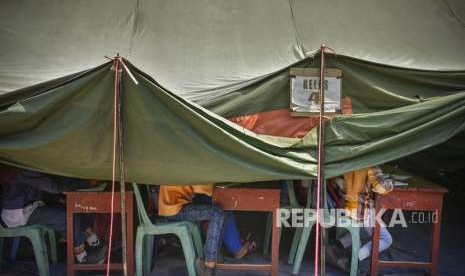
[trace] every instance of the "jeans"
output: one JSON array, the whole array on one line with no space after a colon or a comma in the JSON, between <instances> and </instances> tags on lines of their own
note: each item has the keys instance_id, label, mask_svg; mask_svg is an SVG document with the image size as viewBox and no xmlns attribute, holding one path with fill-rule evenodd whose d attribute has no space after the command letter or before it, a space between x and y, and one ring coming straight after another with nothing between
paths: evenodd
<instances>
[{"instance_id":1,"label":"jeans","mask_svg":"<svg viewBox=\"0 0 465 276\"><path fill-rule=\"evenodd\" d=\"M380 234L379 249L379 253L389 248L392 243L392 237L388 230L384 227L380 227ZM371 255L372 244L371 240L360 247L359 254L359 262L367 258ZM361 231L360 236L362 240L372 237L373 231L373 227L361 227ZM347 234L339 240L346 249L351 245L351 238L350 234Z\"/></svg>"},{"instance_id":2,"label":"jeans","mask_svg":"<svg viewBox=\"0 0 465 276\"><path fill-rule=\"evenodd\" d=\"M240 250L242 245L240 241L240 234L236 223L236 219L234 213L225 211L225 220L222 238L223 243L230 254L234 255L236 253ZM206 195L201 194L196 196L192 199L194 203L208 204L211 205L212 203L212 198Z\"/></svg>"},{"instance_id":3,"label":"jeans","mask_svg":"<svg viewBox=\"0 0 465 276\"><path fill-rule=\"evenodd\" d=\"M50 228L54 230L58 233L65 238L67 237L66 228L66 211L64 208L49 206L41 206L36 209L31 215L27 224L28 225L42 225ZM88 224L83 223L82 217L74 217L74 245L76 246L84 244L85 240L83 233L86 229Z\"/></svg>"},{"instance_id":4,"label":"jeans","mask_svg":"<svg viewBox=\"0 0 465 276\"><path fill-rule=\"evenodd\" d=\"M183 206L179 213L173 216L166 217L168 221L192 221L196 222L201 221L209 221L205 244L204 247L205 261L216 262L224 225L225 219L225 215L223 210L218 206L214 204L201 204L191 203Z\"/></svg>"}]
</instances>

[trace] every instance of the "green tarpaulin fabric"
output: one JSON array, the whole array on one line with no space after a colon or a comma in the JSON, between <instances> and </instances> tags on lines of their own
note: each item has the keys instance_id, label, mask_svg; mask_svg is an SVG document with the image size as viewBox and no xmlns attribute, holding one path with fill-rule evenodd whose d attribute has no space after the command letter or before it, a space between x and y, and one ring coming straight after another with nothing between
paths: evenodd
<instances>
[{"instance_id":1,"label":"green tarpaulin fabric","mask_svg":"<svg viewBox=\"0 0 465 276\"><path fill-rule=\"evenodd\" d=\"M124 75L124 114L128 180L157 183L249 181L309 177L315 175L315 133L311 132L304 140L258 136L232 125L225 118L289 107L289 67L319 67L319 57L314 52L324 42L338 54L329 57L327 66L343 70L342 93L352 99L355 117L337 119L327 125L327 175L331 176L360 167L378 164L414 153L425 163L434 158L438 169L465 168L465 132L460 122L465 120L462 109L465 84L465 2L460 0L395 0L387 2L380 0L325 0L185 1L145 0L59 1L5 0L0 6L0 161L54 173L90 178L110 178L111 144L112 73L104 57L119 53L139 68L131 67L141 83L136 86Z\"/></svg>"},{"instance_id":2,"label":"green tarpaulin fabric","mask_svg":"<svg viewBox=\"0 0 465 276\"><path fill-rule=\"evenodd\" d=\"M205 183L231 181L244 182L258 180L310 177L314 173L313 158L307 149L315 146L315 136L309 135L303 140L259 137L235 126L224 119L204 109L189 103L163 89L136 72L140 84L136 86L125 74L123 82L123 112L125 135L125 157L127 180L144 183ZM3 162L57 174L88 178L111 179L112 145L113 72L108 64L66 80L43 84L50 89L31 94L23 90L24 98L0 112L0 155Z\"/></svg>"},{"instance_id":3,"label":"green tarpaulin fabric","mask_svg":"<svg viewBox=\"0 0 465 276\"><path fill-rule=\"evenodd\" d=\"M341 89L343 96L349 96L352 100L354 113L365 113L386 110L421 102L422 99L448 95L465 90L465 70L459 71L434 71L414 70L377 64L372 63L341 56L335 56L329 55L326 62L327 67L341 69L343 76ZM199 104L227 118L250 114L277 109L289 109L289 92L290 88L289 67L310 68L319 68L320 64L319 56L315 56L294 64L264 78L251 82L246 86L233 91L222 97L212 100L199 101Z\"/></svg>"},{"instance_id":4,"label":"green tarpaulin fabric","mask_svg":"<svg viewBox=\"0 0 465 276\"><path fill-rule=\"evenodd\" d=\"M327 156L326 177L335 176L343 172L395 160L423 150L446 141L455 136L465 131L465 91L453 95L436 98L425 102L386 111L357 115L336 120L328 125L326 138ZM463 151L458 153L463 156Z\"/></svg>"},{"instance_id":5,"label":"green tarpaulin fabric","mask_svg":"<svg viewBox=\"0 0 465 276\"><path fill-rule=\"evenodd\" d=\"M465 71L436 71L414 70L371 63L347 57L335 56L330 56L327 61L328 67L341 69L343 73L342 88L342 94L351 98L353 105L353 112L358 113L366 113L383 111L419 103L425 100L459 93L465 90ZM205 107L223 116L232 117L278 109L289 109L289 68L285 69L275 73L217 99L203 103ZM455 170L465 167L465 148L459 145L465 145L465 131L437 147L424 151L410 158L409 162L418 163L425 170ZM319 68L319 56L305 60L289 66L294 67Z\"/></svg>"},{"instance_id":6,"label":"green tarpaulin fabric","mask_svg":"<svg viewBox=\"0 0 465 276\"><path fill-rule=\"evenodd\" d=\"M135 85L127 75L123 73L123 113L125 133L125 152L127 181L173 184L222 182L243 182L314 177L316 171L315 150L316 142L315 129L302 139L259 136L234 125L225 119L162 88L149 77L134 67L130 66L140 84ZM14 104L5 107L0 113L0 154L2 162L52 173L86 178L109 179L111 175L113 73L110 69L110 63L94 69L20 92ZM465 93L462 92L391 110L336 119L327 125L327 177L338 175L347 171L396 159L447 140L465 128Z\"/></svg>"}]
</instances>

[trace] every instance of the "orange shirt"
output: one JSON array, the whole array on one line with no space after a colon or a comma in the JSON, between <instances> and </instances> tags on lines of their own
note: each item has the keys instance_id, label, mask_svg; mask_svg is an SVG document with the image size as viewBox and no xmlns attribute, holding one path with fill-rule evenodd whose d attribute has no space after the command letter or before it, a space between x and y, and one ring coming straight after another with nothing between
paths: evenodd
<instances>
[{"instance_id":1,"label":"orange shirt","mask_svg":"<svg viewBox=\"0 0 465 276\"><path fill-rule=\"evenodd\" d=\"M204 194L208 196L212 196L213 190L213 184L206 184L204 185L181 186L165 185L160 185L159 195L158 206L159 215L164 216L172 216L177 214L182 208L186 204L190 203L195 194Z\"/></svg>"}]
</instances>

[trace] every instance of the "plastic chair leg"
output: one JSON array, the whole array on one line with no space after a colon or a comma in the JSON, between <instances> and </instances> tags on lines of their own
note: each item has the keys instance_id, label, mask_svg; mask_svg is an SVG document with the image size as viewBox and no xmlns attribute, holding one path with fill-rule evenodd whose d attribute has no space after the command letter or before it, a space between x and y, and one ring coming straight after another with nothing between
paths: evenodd
<instances>
[{"instance_id":1,"label":"plastic chair leg","mask_svg":"<svg viewBox=\"0 0 465 276\"><path fill-rule=\"evenodd\" d=\"M46 229L45 232L47 234L50 248L50 256L52 263L57 263L57 249L55 231L52 229Z\"/></svg>"},{"instance_id":2,"label":"plastic chair leg","mask_svg":"<svg viewBox=\"0 0 465 276\"><path fill-rule=\"evenodd\" d=\"M193 242L191 237L191 233L189 233L189 229L186 229L186 231L180 231L176 233L179 238L181 242L184 254L189 276L196 276L195 263L195 251Z\"/></svg>"},{"instance_id":3,"label":"plastic chair leg","mask_svg":"<svg viewBox=\"0 0 465 276\"><path fill-rule=\"evenodd\" d=\"M151 273L152 263L153 254L154 242L154 236L152 235L147 235L144 237L143 248L143 271L144 275L148 275Z\"/></svg>"},{"instance_id":4,"label":"plastic chair leg","mask_svg":"<svg viewBox=\"0 0 465 276\"><path fill-rule=\"evenodd\" d=\"M10 260L14 263L16 260L20 245L21 239L21 237L17 236L19 237L14 237L12 238L12 242L10 254Z\"/></svg>"},{"instance_id":5,"label":"plastic chair leg","mask_svg":"<svg viewBox=\"0 0 465 276\"><path fill-rule=\"evenodd\" d=\"M192 227L191 232L195 249L196 252L198 257L202 259L204 258L203 249L203 245L201 236L198 225L197 224L193 224Z\"/></svg>"},{"instance_id":6,"label":"plastic chair leg","mask_svg":"<svg viewBox=\"0 0 465 276\"><path fill-rule=\"evenodd\" d=\"M0 266L2 263L3 258L4 242L4 238L2 237L0 237Z\"/></svg>"},{"instance_id":7,"label":"plastic chair leg","mask_svg":"<svg viewBox=\"0 0 465 276\"><path fill-rule=\"evenodd\" d=\"M143 249L143 242L145 234L143 230L140 228L138 229L137 230L136 236L135 253L136 276L143 276L142 271Z\"/></svg>"},{"instance_id":8,"label":"plastic chair leg","mask_svg":"<svg viewBox=\"0 0 465 276\"><path fill-rule=\"evenodd\" d=\"M272 213L268 213L267 215L267 219L265 231L263 241L263 255L265 255L269 254L270 244L271 235L272 227Z\"/></svg>"},{"instance_id":9,"label":"plastic chair leg","mask_svg":"<svg viewBox=\"0 0 465 276\"><path fill-rule=\"evenodd\" d=\"M34 231L28 235L28 238L30 238L32 244L35 257L40 276L49 276L49 267L47 249L45 242L43 238L43 234L39 231Z\"/></svg>"},{"instance_id":10,"label":"plastic chair leg","mask_svg":"<svg viewBox=\"0 0 465 276\"><path fill-rule=\"evenodd\" d=\"M360 231L359 227L350 227L352 228L348 229L351 234L352 240L352 251L351 262L350 275L352 276L356 276L358 272L358 264L359 260L358 255L359 257L360 241Z\"/></svg>"},{"instance_id":11,"label":"plastic chair leg","mask_svg":"<svg viewBox=\"0 0 465 276\"><path fill-rule=\"evenodd\" d=\"M302 228L302 233L300 241L297 247L297 251L294 259L294 263L292 271L293 276L298 274L300 270L301 264L310 235L311 231L313 227L313 224L308 227L306 227Z\"/></svg>"},{"instance_id":12,"label":"plastic chair leg","mask_svg":"<svg viewBox=\"0 0 465 276\"><path fill-rule=\"evenodd\" d=\"M299 228L296 228L293 238L289 254L288 264L293 264L294 262L295 257L297 249L297 247L301 240L303 228L301 227L297 227Z\"/></svg>"}]
</instances>

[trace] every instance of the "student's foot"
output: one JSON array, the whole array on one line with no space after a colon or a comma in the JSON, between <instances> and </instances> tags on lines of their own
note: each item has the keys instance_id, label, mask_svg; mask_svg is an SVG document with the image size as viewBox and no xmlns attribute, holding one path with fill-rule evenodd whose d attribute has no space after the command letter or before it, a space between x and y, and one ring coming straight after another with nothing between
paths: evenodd
<instances>
[{"instance_id":1,"label":"student's foot","mask_svg":"<svg viewBox=\"0 0 465 276\"><path fill-rule=\"evenodd\" d=\"M257 246L256 245L254 238L251 233L248 233L244 239L244 241L239 251L234 254L233 257L238 260L243 258L251 252L255 251Z\"/></svg>"},{"instance_id":2,"label":"student's foot","mask_svg":"<svg viewBox=\"0 0 465 276\"><path fill-rule=\"evenodd\" d=\"M82 244L75 247L74 248L74 255L76 263L80 264L85 262L88 254L85 248L85 246L86 245Z\"/></svg>"},{"instance_id":3,"label":"student's foot","mask_svg":"<svg viewBox=\"0 0 465 276\"><path fill-rule=\"evenodd\" d=\"M213 276L214 274L214 269L206 266L205 263L201 259L197 258L195 262L195 268L198 276Z\"/></svg>"},{"instance_id":4,"label":"student's foot","mask_svg":"<svg viewBox=\"0 0 465 276\"><path fill-rule=\"evenodd\" d=\"M84 263L89 264L100 264L104 262L106 256L107 250L107 246L102 242L97 246L93 246L88 248L88 254Z\"/></svg>"},{"instance_id":5,"label":"student's foot","mask_svg":"<svg viewBox=\"0 0 465 276\"><path fill-rule=\"evenodd\" d=\"M239 251L234 254L233 257L237 260L244 258L247 255L252 251L253 243L254 242L248 241L244 243L239 250Z\"/></svg>"},{"instance_id":6,"label":"student's foot","mask_svg":"<svg viewBox=\"0 0 465 276\"><path fill-rule=\"evenodd\" d=\"M256 251L257 247L256 241L254 236L253 236L251 232L247 233L245 237L245 241L249 241L250 242L249 251L249 252L253 252Z\"/></svg>"},{"instance_id":7,"label":"student's foot","mask_svg":"<svg viewBox=\"0 0 465 276\"><path fill-rule=\"evenodd\" d=\"M97 254L97 255L103 250L105 250L106 253L107 247L106 242L100 239L98 243L91 244L93 245L87 244L86 246L86 250L88 253L89 254ZM113 249L114 245L112 248Z\"/></svg>"}]
</instances>

